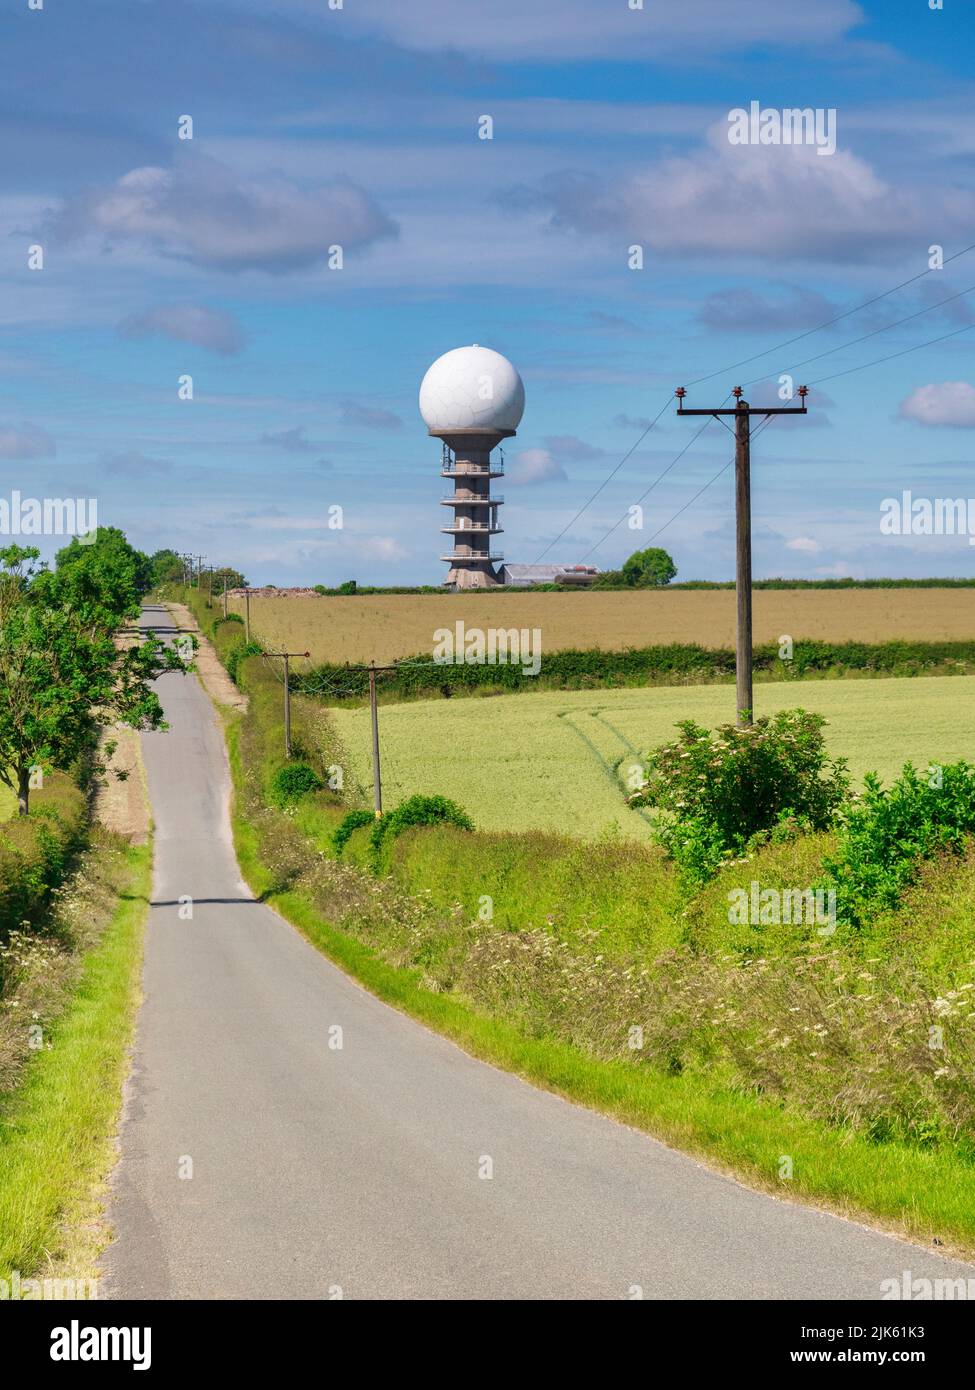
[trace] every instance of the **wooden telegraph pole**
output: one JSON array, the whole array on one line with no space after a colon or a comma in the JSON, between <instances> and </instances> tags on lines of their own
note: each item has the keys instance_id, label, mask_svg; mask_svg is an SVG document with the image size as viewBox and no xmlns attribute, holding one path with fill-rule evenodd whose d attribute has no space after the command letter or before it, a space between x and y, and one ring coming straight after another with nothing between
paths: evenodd
<instances>
[{"instance_id":1,"label":"wooden telegraph pole","mask_svg":"<svg viewBox=\"0 0 975 1390\"><path fill-rule=\"evenodd\" d=\"M250 589L248 586L245 590L245 642L250 643Z\"/></svg>"},{"instance_id":2,"label":"wooden telegraph pole","mask_svg":"<svg viewBox=\"0 0 975 1390\"><path fill-rule=\"evenodd\" d=\"M287 759L291 759L291 716L290 693L290 659L298 657L309 658L311 652L270 652L266 655L283 658L284 664L284 710L285 732L285 754Z\"/></svg>"},{"instance_id":3,"label":"wooden telegraph pole","mask_svg":"<svg viewBox=\"0 0 975 1390\"><path fill-rule=\"evenodd\" d=\"M742 387L733 388L736 404L733 408L685 409L683 403L686 392L684 387L677 388L678 415L735 416L736 462L736 693L737 723L742 727L753 723L753 653L750 451L751 436L750 417L754 415L770 416L807 413L805 400L809 388L802 386L797 390L802 403L800 407L751 407L742 397Z\"/></svg>"},{"instance_id":4,"label":"wooden telegraph pole","mask_svg":"<svg viewBox=\"0 0 975 1390\"><path fill-rule=\"evenodd\" d=\"M382 814L382 797L380 763L380 756L376 680L377 669L374 663L369 669L369 683L374 779L374 813L377 820Z\"/></svg>"}]
</instances>

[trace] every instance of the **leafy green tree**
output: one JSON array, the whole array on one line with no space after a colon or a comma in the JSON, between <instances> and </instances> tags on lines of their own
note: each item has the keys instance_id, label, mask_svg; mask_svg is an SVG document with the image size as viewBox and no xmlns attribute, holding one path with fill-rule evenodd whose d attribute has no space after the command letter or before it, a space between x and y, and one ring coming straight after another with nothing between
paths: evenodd
<instances>
[{"instance_id":1,"label":"leafy green tree","mask_svg":"<svg viewBox=\"0 0 975 1390\"><path fill-rule=\"evenodd\" d=\"M47 770L70 770L91 747L97 730L120 722L138 730L166 728L161 705L149 682L164 671L188 669L178 655L151 632L140 641L116 642L116 631L130 611L128 591L112 600L103 587L108 573L123 576L129 572L115 563L122 552L113 540L104 551L105 567L74 554L54 574L38 566L38 550L13 546L0 550L0 779L17 794L19 815L28 815L30 791Z\"/></svg>"},{"instance_id":2,"label":"leafy green tree","mask_svg":"<svg viewBox=\"0 0 975 1390\"><path fill-rule=\"evenodd\" d=\"M213 571L213 595L222 595L225 590L248 587L248 582L242 572L230 567L222 567Z\"/></svg>"},{"instance_id":3,"label":"leafy green tree","mask_svg":"<svg viewBox=\"0 0 975 1390\"><path fill-rule=\"evenodd\" d=\"M176 583L183 581L185 570L185 566L183 558L169 547L159 550L149 557L153 589L165 583Z\"/></svg>"},{"instance_id":4,"label":"leafy green tree","mask_svg":"<svg viewBox=\"0 0 975 1390\"><path fill-rule=\"evenodd\" d=\"M614 589L623 587L624 581L622 570L607 570L602 572L594 579L592 587L595 589Z\"/></svg>"},{"instance_id":5,"label":"leafy green tree","mask_svg":"<svg viewBox=\"0 0 975 1390\"><path fill-rule=\"evenodd\" d=\"M142 597L153 585L150 559L130 545L122 532L116 528L98 528L93 538L82 540L76 537L56 555L54 570L38 573L31 586L35 599L70 613L75 620L92 634L115 632L125 621L138 616Z\"/></svg>"},{"instance_id":6,"label":"leafy green tree","mask_svg":"<svg viewBox=\"0 0 975 1390\"><path fill-rule=\"evenodd\" d=\"M626 584L635 587L659 587L669 584L677 574L677 568L671 556L663 548L651 547L634 553L624 562L622 569L623 580Z\"/></svg>"}]
</instances>

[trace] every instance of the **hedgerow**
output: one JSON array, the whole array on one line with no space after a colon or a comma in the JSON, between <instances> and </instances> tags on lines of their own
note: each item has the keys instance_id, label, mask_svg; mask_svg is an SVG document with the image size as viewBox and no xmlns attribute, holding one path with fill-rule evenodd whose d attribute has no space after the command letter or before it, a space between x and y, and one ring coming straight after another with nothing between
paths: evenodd
<instances>
[{"instance_id":1,"label":"hedgerow","mask_svg":"<svg viewBox=\"0 0 975 1390\"><path fill-rule=\"evenodd\" d=\"M487 687L510 691L550 688L577 689L702 682L734 678L736 653L730 648L709 648L694 644L670 644L615 651L595 649L542 652L538 676L526 673L521 664L434 664L430 653L419 653L376 675L380 691L397 698L454 694ZM914 675L937 668L975 669L975 641L908 641L832 643L805 639L793 643L791 659L782 659L777 642L754 648L754 670L778 680L798 679L818 673L862 672L889 675ZM323 663L308 673L293 677L294 689L329 700L364 697L368 692L368 672L364 667Z\"/></svg>"}]
</instances>

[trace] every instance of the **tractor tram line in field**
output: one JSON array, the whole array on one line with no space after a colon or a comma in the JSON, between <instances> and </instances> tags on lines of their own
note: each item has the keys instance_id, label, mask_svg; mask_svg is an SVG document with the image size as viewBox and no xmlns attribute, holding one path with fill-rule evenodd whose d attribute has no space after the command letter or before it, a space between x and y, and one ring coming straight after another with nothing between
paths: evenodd
<instances>
[{"instance_id":1,"label":"tractor tram line in field","mask_svg":"<svg viewBox=\"0 0 975 1390\"><path fill-rule=\"evenodd\" d=\"M619 769L627 750L640 760L641 755L630 741L601 716L600 710L602 706L584 711L561 710L558 715L592 754L607 777L615 792L625 798L625 788L620 776ZM618 755L613 761L609 761L601 749L573 722L571 717L574 713L580 715L585 714L598 722L616 737L624 747L624 752ZM648 825L653 825L653 816L641 807L627 807L624 802L623 809L637 815Z\"/></svg>"}]
</instances>

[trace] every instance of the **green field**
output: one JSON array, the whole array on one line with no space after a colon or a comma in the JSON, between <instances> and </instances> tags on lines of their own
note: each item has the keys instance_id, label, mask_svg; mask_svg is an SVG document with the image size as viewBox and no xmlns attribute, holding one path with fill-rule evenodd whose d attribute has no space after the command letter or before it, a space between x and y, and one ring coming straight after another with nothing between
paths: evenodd
<instances>
[{"instance_id":1,"label":"green field","mask_svg":"<svg viewBox=\"0 0 975 1390\"><path fill-rule=\"evenodd\" d=\"M0 783L0 822L7 820L16 813L17 799L13 792L2 783Z\"/></svg>"},{"instance_id":2,"label":"green field","mask_svg":"<svg viewBox=\"0 0 975 1390\"><path fill-rule=\"evenodd\" d=\"M708 727L727 720L734 709L734 691L729 685L588 692L552 692L417 702L379 707L385 806L391 806L413 792L442 794L457 800L485 830L541 828L592 836L616 824L623 834L646 839L648 822L623 804L619 779L649 749L673 736L676 721L691 718ZM827 740L832 751L847 758L855 779L872 769L890 780L908 759L925 766L932 761L975 760L975 677L959 677L763 684L756 687L757 715L800 705L828 717ZM368 708L329 710L355 779L372 795Z\"/></svg>"}]
</instances>

